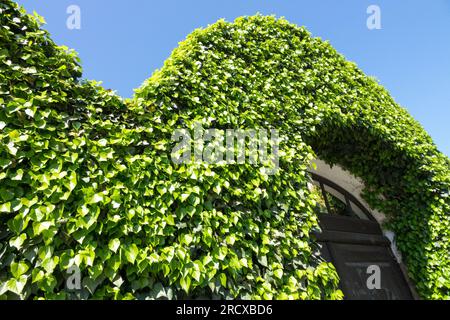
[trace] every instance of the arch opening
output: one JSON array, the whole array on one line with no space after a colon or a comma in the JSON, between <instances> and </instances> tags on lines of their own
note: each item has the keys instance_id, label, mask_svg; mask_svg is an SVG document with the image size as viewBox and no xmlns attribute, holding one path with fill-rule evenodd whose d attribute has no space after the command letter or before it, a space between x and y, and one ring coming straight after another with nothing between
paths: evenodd
<instances>
[{"instance_id":1,"label":"arch opening","mask_svg":"<svg viewBox=\"0 0 450 320\"><path fill-rule=\"evenodd\" d=\"M359 201L361 191L364 187L363 182L338 166L329 166L321 160L315 160L313 167L310 171L312 182L309 188L316 197L317 201L315 211L319 218L321 231L314 234L321 247L321 255L335 266L340 278L340 287L347 299L381 299L392 300L419 299L416 290L408 276L406 267L402 262L402 257L395 244L395 236L393 232L383 227L384 214L373 211L364 200ZM379 272L379 287L371 287L368 280L371 276L370 270L376 268Z\"/></svg>"}]
</instances>

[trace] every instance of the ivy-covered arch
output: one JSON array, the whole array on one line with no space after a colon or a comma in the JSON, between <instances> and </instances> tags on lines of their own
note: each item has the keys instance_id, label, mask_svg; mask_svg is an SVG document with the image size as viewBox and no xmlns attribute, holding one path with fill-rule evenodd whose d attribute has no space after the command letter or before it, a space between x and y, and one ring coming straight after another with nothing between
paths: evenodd
<instances>
[{"instance_id":1,"label":"ivy-covered arch","mask_svg":"<svg viewBox=\"0 0 450 320\"><path fill-rule=\"evenodd\" d=\"M9 27L0 33L2 63L0 80L1 168L2 190L0 244L0 297L94 298L223 297L269 299L335 299L343 297L337 288L338 278L333 266L323 261L311 233L317 226L314 195L309 193L307 168L316 155L330 163L338 163L363 180L367 188L365 197L372 206L389 215L391 227L397 234L397 242L421 297L438 299L450 297L449 218L450 161L438 151L428 135L389 95L376 81L367 77L353 64L348 62L327 43L312 37L306 30L274 17L259 16L240 18L232 23L220 21L202 30L196 30L175 50L162 68L143 84L132 100L124 101L93 83L78 80L81 74L76 56L53 43L34 18L23 13L10 0L1 4L1 24ZM213 165L198 163L176 165L170 159L174 128L193 128L199 121L206 128L255 128L278 129L280 133L280 168L274 176L249 164ZM82 290L72 291L66 287L67 270L75 266L80 269L84 283Z\"/></svg>"},{"instance_id":2,"label":"ivy-covered arch","mask_svg":"<svg viewBox=\"0 0 450 320\"><path fill-rule=\"evenodd\" d=\"M426 132L404 109L397 105L386 91L374 80L366 76L353 64L348 62L327 43L312 37L303 29L272 17L256 17L238 19L233 23L219 22L205 30L196 31L176 50L165 66L138 91L137 97L169 98L182 105L212 107L201 111L215 116L222 105L225 111L235 108L235 115L226 120L232 125L253 125L256 118L260 125L277 126L291 140L305 141L325 161L339 164L364 180L367 188L365 196L372 206L392 217L390 225L397 234L397 241L417 286L424 297L448 297L449 273L449 215L449 160L439 152ZM247 114L251 115L249 124L246 118Z\"/></svg>"}]
</instances>

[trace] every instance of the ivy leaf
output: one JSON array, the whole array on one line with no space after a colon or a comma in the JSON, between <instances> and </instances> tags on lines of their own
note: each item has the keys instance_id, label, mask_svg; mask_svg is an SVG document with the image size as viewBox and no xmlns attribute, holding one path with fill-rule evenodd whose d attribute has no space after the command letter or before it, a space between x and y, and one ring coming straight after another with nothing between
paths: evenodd
<instances>
[{"instance_id":1,"label":"ivy leaf","mask_svg":"<svg viewBox=\"0 0 450 320\"><path fill-rule=\"evenodd\" d=\"M41 270L37 268L34 268L32 272L32 283L40 282L45 277L45 273Z\"/></svg>"},{"instance_id":2,"label":"ivy leaf","mask_svg":"<svg viewBox=\"0 0 450 320\"><path fill-rule=\"evenodd\" d=\"M174 218L172 214L168 214L165 219L168 225L170 225L174 226L175 224Z\"/></svg>"},{"instance_id":3,"label":"ivy leaf","mask_svg":"<svg viewBox=\"0 0 450 320\"><path fill-rule=\"evenodd\" d=\"M267 256L260 256L259 258L258 256L258 261L262 266L267 267L268 267Z\"/></svg>"},{"instance_id":4,"label":"ivy leaf","mask_svg":"<svg viewBox=\"0 0 450 320\"><path fill-rule=\"evenodd\" d=\"M191 281L190 277L182 277L180 280L180 285L183 290L187 293L189 293L189 290L191 285Z\"/></svg>"},{"instance_id":5,"label":"ivy leaf","mask_svg":"<svg viewBox=\"0 0 450 320\"><path fill-rule=\"evenodd\" d=\"M110 241L108 245L108 248L112 251L116 253L118 249L120 246L120 240L118 239L114 239L110 240Z\"/></svg>"},{"instance_id":6,"label":"ivy leaf","mask_svg":"<svg viewBox=\"0 0 450 320\"><path fill-rule=\"evenodd\" d=\"M18 236L11 238L9 242L10 246L14 247L18 250L21 250L22 246L24 242L27 238L27 235L23 233Z\"/></svg>"},{"instance_id":7,"label":"ivy leaf","mask_svg":"<svg viewBox=\"0 0 450 320\"><path fill-rule=\"evenodd\" d=\"M11 210L11 203L9 202L5 203L4 203L0 205L0 212L7 213L13 212Z\"/></svg>"},{"instance_id":8,"label":"ivy leaf","mask_svg":"<svg viewBox=\"0 0 450 320\"><path fill-rule=\"evenodd\" d=\"M275 277L279 279L281 279L283 275L283 271L282 269L278 269L273 272Z\"/></svg>"},{"instance_id":9,"label":"ivy leaf","mask_svg":"<svg viewBox=\"0 0 450 320\"><path fill-rule=\"evenodd\" d=\"M43 221L45 222L41 222L35 223L33 225L33 231L36 236L40 235L42 232L47 231L50 227L54 226L54 222L52 221Z\"/></svg>"},{"instance_id":10,"label":"ivy leaf","mask_svg":"<svg viewBox=\"0 0 450 320\"><path fill-rule=\"evenodd\" d=\"M8 221L8 226L11 230L17 234L19 234L27 227L28 223L29 220L26 218L22 218L21 215L16 215L14 218Z\"/></svg>"},{"instance_id":11,"label":"ivy leaf","mask_svg":"<svg viewBox=\"0 0 450 320\"><path fill-rule=\"evenodd\" d=\"M10 268L11 272L14 277L14 278L18 279L24 274L28 271L29 267L25 262L21 261L19 262L12 262Z\"/></svg>"},{"instance_id":12,"label":"ivy leaf","mask_svg":"<svg viewBox=\"0 0 450 320\"><path fill-rule=\"evenodd\" d=\"M135 244L131 244L131 245L125 248L124 250L125 258L128 259L126 260L132 264L134 264L135 261L138 255L139 251L138 247Z\"/></svg>"},{"instance_id":13,"label":"ivy leaf","mask_svg":"<svg viewBox=\"0 0 450 320\"><path fill-rule=\"evenodd\" d=\"M225 273L221 273L220 276L220 282L223 287L226 287L227 285L227 277Z\"/></svg>"},{"instance_id":14,"label":"ivy leaf","mask_svg":"<svg viewBox=\"0 0 450 320\"><path fill-rule=\"evenodd\" d=\"M100 202L104 200L104 195L101 193L96 193L98 194L94 194L90 200L87 202L90 204L95 204Z\"/></svg>"},{"instance_id":15,"label":"ivy leaf","mask_svg":"<svg viewBox=\"0 0 450 320\"><path fill-rule=\"evenodd\" d=\"M183 243L188 246L192 243L193 239L192 235L188 234L185 234L183 237Z\"/></svg>"},{"instance_id":16,"label":"ivy leaf","mask_svg":"<svg viewBox=\"0 0 450 320\"><path fill-rule=\"evenodd\" d=\"M59 261L59 258L57 257L49 257L42 262L42 266L46 272L50 274L53 273L53 272Z\"/></svg>"},{"instance_id":17,"label":"ivy leaf","mask_svg":"<svg viewBox=\"0 0 450 320\"><path fill-rule=\"evenodd\" d=\"M24 275L21 276L17 278L12 278L6 282L6 289L20 296L22 293L28 280L28 277Z\"/></svg>"}]
</instances>

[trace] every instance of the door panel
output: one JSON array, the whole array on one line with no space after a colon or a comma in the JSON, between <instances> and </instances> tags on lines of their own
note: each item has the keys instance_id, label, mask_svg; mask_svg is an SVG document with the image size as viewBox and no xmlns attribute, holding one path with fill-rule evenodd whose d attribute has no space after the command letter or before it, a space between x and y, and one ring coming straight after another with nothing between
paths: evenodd
<instances>
[{"instance_id":1,"label":"door panel","mask_svg":"<svg viewBox=\"0 0 450 320\"><path fill-rule=\"evenodd\" d=\"M314 235L322 246L322 255L324 259L333 263L340 277L340 286L346 299L393 300L413 299L411 291L399 265L393 255L390 248L391 243L383 234L379 225L367 209L351 194L333 182L317 175L313 174L315 185L312 190L318 197L316 211L318 215L321 232ZM376 288L372 288L373 281L369 281L376 275L378 280Z\"/></svg>"},{"instance_id":2,"label":"door panel","mask_svg":"<svg viewBox=\"0 0 450 320\"><path fill-rule=\"evenodd\" d=\"M377 222L348 217L342 216L336 216L325 214L319 214L319 222L323 230L332 231L350 232L354 233L373 234L378 235L382 234L381 228L379 226Z\"/></svg>"},{"instance_id":3,"label":"door panel","mask_svg":"<svg viewBox=\"0 0 450 320\"><path fill-rule=\"evenodd\" d=\"M397 263L390 252L390 248L385 246L361 245L336 243L328 242L326 246L337 270L341 278L341 286L346 298L350 300L357 299L371 300L375 299L390 300L404 300L413 299L407 283ZM373 273L368 271L369 266L373 265L378 266L380 271L379 275L380 279L380 289L370 289L367 283L369 278Z\"/></svg>"}]
</instances>

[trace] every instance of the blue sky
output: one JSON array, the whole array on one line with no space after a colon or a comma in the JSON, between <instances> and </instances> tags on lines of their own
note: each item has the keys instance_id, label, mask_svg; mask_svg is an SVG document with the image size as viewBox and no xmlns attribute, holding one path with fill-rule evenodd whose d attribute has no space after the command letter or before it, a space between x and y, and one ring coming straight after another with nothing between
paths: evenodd
<instances>
[{"instance_id":1,"label":"blue sky","mask_svg":"<svg viewBox=\"0 0 450 320\"><path fill-rule=\"evenodd\" d=\"M349 60L354 61L366 74L376 77L390 92L397 102L406 108L422 124L445 154L450 154L450 0L396 0L344 0L340 1L328 0L307 1L299 0L284 1L230 0L225 1L199 0L182 1L168 0L161 1L145 0L114 1L108 0L18 0L29 12L36 11L47 20L46 28L58 44L63 44L78 51L82 61L85 78L103 81L104 87L116 90L122 97L131 97L135 89L158 68L162 66L164 61L181 40L196 28L204 27L222 18L231 21L240 16L258 13L283 16L293 23L307 27L312 34L327 40ZM379 5L381 12L382 30L369 30L366 25L368 5ZM78 5L81 10L81 30L70 30L65 26L68 15L65 11L69 5Z\"/></svg>"}]
</instances>

